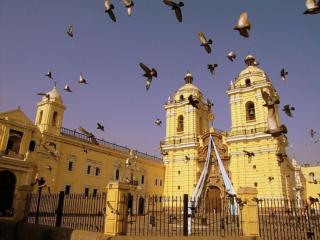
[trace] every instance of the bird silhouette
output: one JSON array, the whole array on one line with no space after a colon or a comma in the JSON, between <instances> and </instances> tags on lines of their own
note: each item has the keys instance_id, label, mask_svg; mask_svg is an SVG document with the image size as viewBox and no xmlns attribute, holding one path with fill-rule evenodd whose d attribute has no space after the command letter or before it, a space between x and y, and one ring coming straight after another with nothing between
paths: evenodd
<instances>
[{"instance_id":1,"label":"bird silhouette","mask_svg":"<svg viewBox=\"0 0 320 240\"><path fill-rule=\"evenodd\" d=\"M208 98L207 100L207 104L210 108L214 106L214 105Z\"/></svg>"},{"instance_id":2,"label":"bird silhouette","mask_svg":"<svg viewBox=\"0 0 320 240\"><path fill-rule=\"evenodd\" d=\"M139 65L144 71L144 72L143 76L147 78L146 85L146 90L148 91L151 85L152 81L152 80L153 77L157 77L157 70L154 68L151 69L146 66L146 65L141 62L140 61Z\"/></svg>"},{"instance_id":3,"label":"bird silhouette","mask_svg":"<svg viewBox=\"0 0 320 240\"><path fill-rule=\"evenodd\" d=\"M102 124L98 123L97 124L97 129L103 131L104 131L104 126Z\"/></svg>"},{"instance_id":4,"label":"bird silhouette","mask_svg":"<svg viewBox=\"0 0 320 240\"><path fill-rule=\"evenodd\" d=\"M63 90L67 91L68 92L72 92L72 91L69 85L67 84L65 85Z\"/></svg>"},{"instance_id":5,"label":"bird silhouette","mask_svg":"<svg viewBox=\"0 0 320 240\"><path fill-rule=\"evenodd\" d=\"M161 155L166 156L168 155L168 152L164 150L162 150L160 151Z\"/></svg>"},{"instance_id":6,"label":"bird silhouette","mask_svg":"<svg viewBox=\"0 0 320 240\"><path fill-rule=\"evenodd\" d=\"M78 83L84 84L88 84L82 72L80 75L80 77Z\"/></svg>"},{"instance_id":7,"label":"bird silhouette","mask_svg":"<svg viewBox=\"0 0 320 240\"><path fill-rule=\"evenodd\" d=\"M48 99L46 100L50 100L50 94L46 93L40 93L42 92L38 93L37 94L37 95L44 96Z\"/></svg>"},{"instance_id":8,"label":"bird silhouette","mask_svg":"<svg viewBox=\"0 0 320 240\"><path fill-rule=\"evenodd\" d=\"M283 67L280 72L281 79L284 81L285 79L286 81L286 78L288 74L288 73Z\"/></svg>"},{"instance_id":9,"label":"bird silhouette","mask_svg":"<svg viewBox=\"0 0 320 240\"><path fill-rule=\"evenodd\" d=\"M194 107L198 109L199 100L198 102L198 100L193 98L193 95L189 95L188 99L188 103L186 104L191 105Z\"/></svg>"},{"instance_id":10,"label":"bird silhouette","mask_svg":"<svg viewBox=\"0 0 320 240\"><path fill-rule=\"evenodd\" d=\"M251 152L244 150L243 151L248 157L250 159L254 156L255 156L254 152Z\"/></svg>"},{"instance_id":11,"label":"bird silhouette","mask_svg":"<svg viewBox=\"0 0 320 240\"><path fill-rule=\"evenodd\" d=\"M105 12L108 13L109 17L111 18L113 22L116 22L116 18L113 12L114 8L114 5L109 2L111 1L107 0L104 0Z\"/></svg>"},{"instance_id":12,"label":"bird silhouette","mask_svg":"<svg viewBox=\"0 0 320 240\"><path fill-rule=\"evenodd\" d=\"M236 57L236 54L232 51L228 53L227 57L232 63Z\"/></svg>"},{"instance_id":13,"label":"bird silhouette","mask_svg":"<svg viewBox=\"0 0 320 240\"><path fill-rule=\"evenodd\" d=\"M211 46L213 42L212 39L209 39L207 40L203 32L198 32L198 36L200 40L201 44L200 46L203 46L205 48L206 52L210 54L212 50L211 49L210 44Z\"/></svg>"},{"instance_id":14,"label":"bird silhouette","mask_svg":"<svg viewBox=\"0 0 320 240\"><path fill-rule=\"evenodd\" d=\"M171 7L171 9L175 11L176 18L177 18L179 22L182 22L182 14L181 7L185 6L184 5L184 3L180 1L179 3L176 3L172 1L168 0L165 0L163 1L166 5Z\"/></svg>"},{"instance_id":15,"label":"bird silhouette","mask_svg":"<svg viewBox=\"0 0 320 240\"><path fill-rule=\"evenodd\" d=\"M208 64L207 67L211 74L214 75L215 73L215 68L218 67L218 64Z\"/></svg>"},{"instance_id":16,"label":"bird silhouette","mask_svg":"<svg viewBox=\"0 0 320 240\"><path fill-rule=\"evenodd\" d=\"M128 16L131 16L132 14L132 9L134 5L133 1L131 0L123 0L123 2L126 8L127 8L127 12Z\"/></svg>"},{"instance_id":17,"label":"bird silhouette","mask_svg":"<svg viewBox=\"0 0 320 240\"><path fill-rule=\"evenodd\" d=\"M234 28L234 30L238 30L241 36L248 38L249 36L249 32L248 32L251 28L251 23L249 21L247 12L242 12L240 16L237 24Z\"/></svg>"},{"instance_id":18,"label":"bird silhouette","mask_svg":"<svg viewBox=\"0 0 320 240\"><path fill-rule=\"evenodd\" d=\"M315 135L316 133L316 131L314 129L310 129L310 134L312 139Z\"/></svg>"},{"instance_id":19,"label":"bird silhouette","mask_svg":"<svg viewBox=\"0 0 320 240\"><path fill-rule=\"evenodd\" d=\"M80 132L87 136L94 144L98 144L98 143L94 135L92 135L94 134L88 131L82 127L81 126L78 128Z\"/></svg>"},{"instance_id":20,"label":"bird silhouette","mask_svg":"<svg viewBox=\"0 0 320 240\"><path fill-rule=\"evenodd\" d=\"M52 74L53 73L49 70L45 75L47 77L51 79L53 79Z\"/></svg>"},{"instance_id":21,"label":"bird silhouette","mask_svg":"<svg viewBox=\"0 0 320 240\"><path fill-rule=\"evenodd\" d=\"M290 107L289 103L288 105L287 103L285 106L284 104L282 111L284 111L289 117L293 117L292 111L296 110L295 109L294 107Z\"/></svg>"},{"instance_id":22,"label":"bird silhouette","mask_svg":"<svg viewBox=\"0 0 320 240\"><path fill-rule=\"evenodd\" d=\"M187 155L185 155L185 160L188 161L190 160L190 157Z\"/></svg>"},{"instance_id":23,"label":"bird silhouette","mask_svg":"<svg viewBox=\"0 0 320 240\"><path fill-rule=\"evenodd\" d=\"M308 10L305 10L303 14L319 14L320 12L320 0L317 4L316 1L317 0L306 0L305 4L307 9Z\"/></svg>"},{"instance_id":24,"label":"bird silhouette","mask_svg":"<svg viewBox=\"0 0 320 240\"><path fill-rule=\"evenodd\" d=\"M72 38L73 38L74 34L73 31L73 27L71 24L68 28L67 33L68 36Z\"/></svg>"},{"instance_id":25,"label":"bird silhouette","mask_svg":"<svg viewBox=\"0 0 320 240\"><path fill-rule=\"evenodd\" d=\"M155 124L159 126L163 125L162 124L162 121L158 118L155 120Z\"/></svg>"}]
</instances>

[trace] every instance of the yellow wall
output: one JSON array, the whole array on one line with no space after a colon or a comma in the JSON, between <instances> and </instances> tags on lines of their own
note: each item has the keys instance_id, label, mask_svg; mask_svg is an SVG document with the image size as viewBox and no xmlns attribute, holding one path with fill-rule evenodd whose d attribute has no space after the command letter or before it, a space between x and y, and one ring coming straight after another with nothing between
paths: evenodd
<instances>
[{"instance_id":1,"label":"yellow wall","mask_svg":"<svg viewBox=\"0 0 320 240\"><path fill-rule=\"evenodd\" d=\"M301 169L305 179L306 179L306 196L307 198L311 197L320 199L320 166L302 166ZM312 177L312 173L314 173L314 177Z\"/></svg>"}]
</instances>

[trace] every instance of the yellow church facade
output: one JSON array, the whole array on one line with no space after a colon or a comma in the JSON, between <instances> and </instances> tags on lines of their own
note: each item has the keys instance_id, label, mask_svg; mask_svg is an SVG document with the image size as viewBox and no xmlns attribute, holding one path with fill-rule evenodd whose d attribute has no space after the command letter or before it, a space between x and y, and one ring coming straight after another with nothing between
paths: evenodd
<instances>
[{"instance_id":1,"label":"yellow church facade","mask_svg":"<svg viewBox=\"0 0 320 240\"><path fill-rule=\"evenodd\" d=\"M45 95L37 105L35 124L26 116L20 108L10 111L0 113L0 195L5 197L0 200L0 211L2 212L11 207L18 186L25 185L33 185L36 193L38 186L36 179L44 178L47 191L54 193L63 191L67 194L71 193L98 194L106 191L107 184L111 181L120 181L128 183L131 187L132 195L136 197L155 194L163 195L164 173L164 167L162 159L122 146L102 140L91 138L82 133L62 127L65 108L61 97L55 87L48 93L49 99ZM130 152L134 154L134 158L130 159Z\"/></svg>"},{"instance_id":2,"label":"yellow church facade","mask_svg":"<svg viewBox=\"0 0 320 240\"><path fill-rule=\"evenodd\" d=\"M17 186L33 184L35 193L38 187L35 179L43 179L52 192L65 191L66 194L73 193L96 194L106 191L107 184L111 181L129 183L132 195L144 197L148 195L181 196L185 194L192 195L204 169L210 137L213 137L218 153L235 192L241 187L255 187L260 198L280 198L303 199L311 196L318 197L315 182L308 183L310 171L300 167L295 160L289 158L286 153L288 141L284 135L273 137L268 132L268 110L265 106L261 91L265 91L269 94L280 99L279 95L265 72L259 68L253 56L249 55L245 60L245 68L227 90L229 100L231 117L231 127L229 131L216 130L213 126L214 115L212 104L195 84L191 73L187 73L184 78L185 83L165 102L166 133L164 141L159 142L163 158L153 156L83 134L75 130L63 128L63 116L66 109L61 96L55 86L37 105L37 112L33 123L20 108L0 113L0 196L7 196L0 200L0 213L12 207ZM216 155L211 153L211 163L202 193L204 197L225 197L226 189ZM280 125L279 109L275 107L276 122ZM189 99L191 95L197 102L196 107L191 105ZM315 179L320 174L313 168ZM251 158L245 151L255 153Z\"/></svg>"}]
</instances>

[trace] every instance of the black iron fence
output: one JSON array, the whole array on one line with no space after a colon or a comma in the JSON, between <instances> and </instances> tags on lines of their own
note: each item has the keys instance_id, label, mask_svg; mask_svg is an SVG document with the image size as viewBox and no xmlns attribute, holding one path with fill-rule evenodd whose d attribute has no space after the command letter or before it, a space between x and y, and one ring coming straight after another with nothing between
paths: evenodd
<instances>
[{"instance_id":1,"label":"black iron fence","mask_svg":"<svg viewBox=\"0 0 320 240\"><path fill-rule=\"evenodd\" d=\"M42 194L39 199L39 194L29 194L27 200L27 204L24 218L26 222L52 226L62 227L85 230L97 232L103 232L104 228L106 199L106 193L89 195L81 194L71 194L65 195L63 191L59 194Z\"/></svg>"},{"instance_id":2,"label":"black iron fence","mask_svg":"<svg viewBox=\"0 0 320 240\"><path fill-rule=\"evenodd\" d=\"M260 233L261 239L283 239L287 240L296 239L320 239L320 206L319 202L313 202L301 200L273 199L258 199L259 223Z\"/></svg>"},{"instance_id":3,"label":"black iron fence","mask_svg":"<svg viewBox=\"0 0 320 240\"><path fill-rule=\"evenodd\" d=\"M212 198L204 199L198 204L197 208L190 209L190 205L189 200L193 200L186 195L182 197L144 196L130 197L126 198L128 205L127 222L126 231L126 235L161 236L180 236L185 235L208 236L238 236L242 235L241 222L241 214L239 206L229 198ZM239 211L237 213L230 211L231 204L236 204Z\"/></svg>"}]
</instances>

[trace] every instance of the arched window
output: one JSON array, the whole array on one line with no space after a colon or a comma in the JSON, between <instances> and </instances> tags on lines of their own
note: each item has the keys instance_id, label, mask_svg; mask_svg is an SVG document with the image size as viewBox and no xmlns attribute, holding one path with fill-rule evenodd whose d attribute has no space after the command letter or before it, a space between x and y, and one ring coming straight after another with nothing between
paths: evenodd
<instances>
[{"instance_id":1,"label":"arched window","mask_svg":"<svg viewBox=\"0 0 320 240\"><path fill-rule=\"evenodd\" d=\"M29 144L29 151L32 152L34 151L36 143L34 140L31 140Z\"/></svg>"},{"instance_id":2,"label":"arched window","mask_svg":"<svg viewBox=\"0 0 320 240\"><path fill-rule=\"evenodd\" d=\"M184 96L182 95L181 94L179 98L181 102L182 101L184 100Z\"/></svg>"},{"instance_id":3,"label":"arched window","mask_svg":"<svg viewBox=\"0 0 320 240\"><path fill-rule=\"evenodd\" d=\"M38 123L39 124L41 124L43 116L43 111L41 110L39 114Z\"/></svg>"},{"instance_id":4,"label":"arched window","mask_svg":"<svg viewBox=\"0 0 320 240\"><path fill-rule=\"evenodd\" d=\"M309 175L309 182L314 182L315 180L315 176L314 172L310 172Z\"/></svg>"},{"instance_id":5,"label":"arched window","mask_svg":"<svg viewBox=\"0 0 320 240\"><path fill-rule=\"evenodd\" d=\"M251 86L251 80L250 79L246 79L245 81L245 85L248 87Z\"/></svg>"},{"instance_id":6,"label":"arched window","mask_svg":"<svg viewBox=\"0 0 320 240\"><path fill-rule=\"evenodd\" d=\"M202 122L202 119L203 118L199 117L199 131L201 135L203 130Z\"/></svg>"},{"instance_id":7,"label":"arched window","mask_svg":"<svg viewBox=\"0 0 320 240\"><path fill-rule=\"evenodd\" d=\"M177 132L183 132L184 130L184 119L182 115L179 115L178 117L178 121Z\"/></svg>"},{"instance_id":8,"label":"arched window","mask_svg":"<svg viewBox=\"0 0 320 240\"><path fill-rule=\"evenodd\" d=\"M53 114L52 121L52 125L55 126L57 125L58 112L57 114L56 110Z\"/></svg>"},{"instance_id":9,"label":"arched window","mask_svg":"<svg viewBox=\"0 0 320 240\"><path fill-rule=\"evenodd\" d=\"M245 106L246 108L246 119L247 121L254 120L256 119L255 112L255 107L253 102L252 101L248 101L250 102L247 102Z\"/></svg>"},{"instance_id":10,"label":"arched window","mask_svg":"<svg viewBox=\"0 0 320 240\"><path fill-rule=\"evenodd\" d=\"M120 174L119 169L116 169L115 176L115 180L118 181L120 177Z\"/></svg>"}]
</instances>

